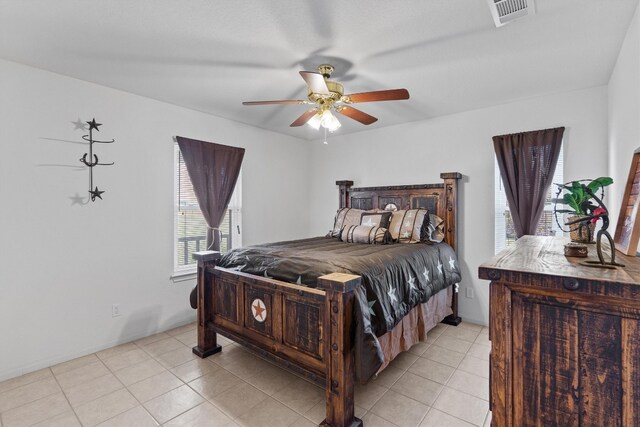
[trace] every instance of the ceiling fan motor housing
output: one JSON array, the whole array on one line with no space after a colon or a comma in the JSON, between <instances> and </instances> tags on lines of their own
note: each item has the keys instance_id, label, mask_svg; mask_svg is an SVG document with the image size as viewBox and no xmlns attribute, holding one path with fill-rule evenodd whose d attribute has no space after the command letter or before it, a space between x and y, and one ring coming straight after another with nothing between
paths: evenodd
<instances>
[{"instance_id":1,"label":"ceiling fan motor housing","mask_svg":"<svg viewBox=\"0 0 640 427\"><path fill-rule=\"evenodd\" d=\"M319 94L314 92L310 90L308 94L308 98L311 102L316 103L321 106L327 104L330 106L337 101L340 100L344 92L343 85L339 83L334 81L326 80L326 84L330 94Z\"/></svg>"},{"instance_id":2,"label":"ceiling fan motor housing","mask_svg":"<svg viewBox=\"0 0 640 427\"><path fill-rule=\"evenodd\" d=\"M317 67L317 71L325 77L325 79L329 79L331 75L334 70L334 67L330 64L322 64Z\"/></svg>"}]
</instances>

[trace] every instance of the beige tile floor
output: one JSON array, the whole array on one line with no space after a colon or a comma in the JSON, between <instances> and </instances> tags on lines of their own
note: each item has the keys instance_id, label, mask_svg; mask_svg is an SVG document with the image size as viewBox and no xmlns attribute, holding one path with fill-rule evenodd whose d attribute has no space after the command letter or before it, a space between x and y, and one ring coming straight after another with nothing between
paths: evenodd
<instances>
[{"instance_id":1,"label":"beige tile floor","mask_svg":"<svg viewBox=\"0 0 640 427\"><path fill-rule=\"evenodd\" d=\"M196 341L195 324L190 324L76 359L0 383L0 427L29 426L127 426L138 427L162 425L168 427L191 426L317 426L324 418L324 390L251 354L236 344L222 338L223 351L202 361L190 352ZM362 418L366 427L389 426L489 426L491 416L488 410L488 367L489 345L487 328L463 322L458 328L440 324L430 333L426 343L420 343L399 357L373 381L366 385L356 387L356 415Z\"/></svg>"}]
</instances>

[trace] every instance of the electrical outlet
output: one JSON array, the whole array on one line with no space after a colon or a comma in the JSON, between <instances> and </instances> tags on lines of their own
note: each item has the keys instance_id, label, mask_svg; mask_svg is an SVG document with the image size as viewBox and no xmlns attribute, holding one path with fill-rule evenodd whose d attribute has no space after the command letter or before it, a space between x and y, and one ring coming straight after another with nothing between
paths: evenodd
<instances>
[{"instance_id":1,"label":"electrical outlet","mask_svg":"<svg viewBox=\"0 0 640 427\"><path fill-rule=\"evenodd\" d=\"M474 293L473 288L468 287L466 288L465 289L465 294L466 298L473 299L474 297Z\"/></svg>"},{"instance_id":2,"label":"electrical outlet","mask_svg":"<svg viewBox=\"0 0 640 427\"><path fill-rule=\"evenodd\" d=\"M121 315L120 309L120 305L117 303L112 305L112 317L117 317Z\"/></svg>"}]
</instances>

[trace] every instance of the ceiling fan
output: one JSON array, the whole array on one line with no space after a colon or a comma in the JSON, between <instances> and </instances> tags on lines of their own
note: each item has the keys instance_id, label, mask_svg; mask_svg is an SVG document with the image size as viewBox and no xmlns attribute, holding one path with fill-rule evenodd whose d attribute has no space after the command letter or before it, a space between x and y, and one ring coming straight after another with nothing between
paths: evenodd
<instances>
[{"instance_id":1,"label":"ceiling fan","mask_svg":"<svg viewBox=\"0 0 640 427\"><path fill-rule=\"evenodd\" d=\"M329 80L334 68L331 64L322 64L317 67L317 72L307 71L300 71L300 74L307 84L308 88L308 95L307 100L290 100L256 101L243 102L243 105L303 104L315 105L296 119L290 126L296 127L308 124L315 129L322 127L332 132L338 129L341 125L337 118L332 114L332 110L366 125L370 125L379 119L350 106L350 104L367 102L401 100L409 99L409 92L405 89L398 89L375 91L344 95L343 85L335 81Z\"/></svg>"}]
</instances>

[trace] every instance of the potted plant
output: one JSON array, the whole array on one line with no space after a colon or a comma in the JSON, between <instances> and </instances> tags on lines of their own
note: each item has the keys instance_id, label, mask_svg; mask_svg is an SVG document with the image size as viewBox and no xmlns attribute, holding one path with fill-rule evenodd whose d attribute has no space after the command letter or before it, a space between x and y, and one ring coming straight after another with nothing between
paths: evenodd
<instances>
[{"instance_id":1,"label":"potted plant","mask_svg":"<svg viewBox=\"0 0 640 427\"><path fill-rule=\"evenodd\" d=\"M607 213L603 207L604 187L612 184L613 180L609 177L601 177L591 180L583 180L573 181L563 184L555 184L558 188L558 196L562 191L564 193L561 199L556 199L556 201L567 205L571 209L556 209L555 213L562 213L571 214L566 218L565 225L569 225L571 241L579 242L593 242L593 237L595 228L595 224L600 216ZM600 190L601 196L596 195Z\"/></svg>"}]
</instances>

